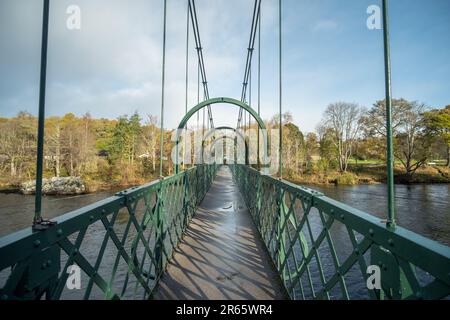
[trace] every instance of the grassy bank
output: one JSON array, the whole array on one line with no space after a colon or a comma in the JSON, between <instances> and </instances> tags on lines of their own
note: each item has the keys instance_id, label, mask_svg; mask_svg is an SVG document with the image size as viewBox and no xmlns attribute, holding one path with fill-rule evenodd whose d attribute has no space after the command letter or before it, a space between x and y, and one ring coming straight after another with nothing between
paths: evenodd
<instances>
[{"instance_id":1,"label":"grassy bank","mask_svg":"<svg viewBox=\"0 0 450 320\"><path fill-rule=\"evenodd\" d=\"M140 178L124 180L115 180L107 181L94 178L90 177L82 177L86 187L86 193L93 193L103 191L116 190L120 190L125 189L144 184L154 180L158 178L156 176L150 178L146 180ZM19 193L21 183L26 181L17 181L13 182L9 181L5 178L0 178L0 192L5 193Z\"/></svg>"},{"instance_id":2,"label":"grassy bank","mask_svg":"<svg viewBox=\"0 0 450 320\"><path fill-rule=\"evenodd\" d=\"M374 184L381 183L386 183L386 175L385 166L378 164L351 164L347 173L341 173L335 170L331 170L326 172L313 171L302 173L296 173L290 172L285 174L285 179L297 184L340 185ZM395 166L395 182L400 184L417 183L431 184L438 183L450 183L450 169L444 166L429 166L418 169L411 179L405 177L401 166ZM156 180L156 176L145 180L138 178L131 180L124 180L106 181L88 177L83 177L88 193L110 190L117 190L124 189L151 181ZM20 192L20 183L16 182L12 183L5 178L0 179L0 192Z\"/></svg>"},{"instance_id":3,"label":"grassy bank","mask_svg":"<svg viewBox=\"0 0 450 320\"><path fill-rule=\"evenodd\" d=\"M386 166L377 164L351 165L347 173L341 173L334 170L326 172L307 172L303 174L292 174L286 178L288 180L298 184L323 184L346 185L367 184L386 183L387 178L386 173ZM395 170L395 182L401 184L424 183L450 183L450 169L443 166L429 166L418 169L412 177L408 177L405 175L402 167L396 165Z\"/></svg>"}]
</instances>

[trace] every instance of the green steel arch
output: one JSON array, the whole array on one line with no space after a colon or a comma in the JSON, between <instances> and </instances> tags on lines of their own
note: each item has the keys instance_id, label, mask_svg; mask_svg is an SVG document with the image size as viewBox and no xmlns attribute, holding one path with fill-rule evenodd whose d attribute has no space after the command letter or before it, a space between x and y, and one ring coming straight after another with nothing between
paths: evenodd
<instances>
[{"instance_id":1,"label":"green steel arch","mask_svg":"<svg viewBox=\"0 0 450 320\"><path fill-rule=\"evenodd\" d=\"M236 134L240 136L244 144L245 151L244 160L246 165L250 164L249 163L249 149L248 142L242 134L237 130L233 128L229 127L219 127L215 129L218 130L222 130L226 129L233 130ZM214 141L209 147L209 152L211 153L212 148L220 141L229 140L233 141L236 145L237 139L237 137L232 137L225 135L221 136L219 136L219 138L214 140ZM204 148L205 141L209 136L213 135L215 131L214 130L209 132L202 142L202 148ZM235 150L235 160L237 159L237 155Z\"/></svg>"},{"instance_id":2,"label":"green steel arch","mask_svg":"<svg viewBox=\"0 0 450 320\"><path fill-rule=\"evenodd\" d=\"M176 136L175 142L177 150L176 153L178 157L178 149L180 138L182 132L185 128L190 118L196 113L206 107L218 104L229 104L237 106L242 108L248 112L255 120L257 122L260 129L263 130L262 135L264 140L268 142L268 145L265 147L269 150L268 146L270 143L269 138L266 131L266 127L262 119L255 110L245 103L239 100L231 98L225 97L219 97L206 100L198 104L188 111L179 124ZM179 172L178 158L175 164L175 172ZM221 127L224 128L229 128L227 127Z\"/></svg>"},{"instance_id":3,"label":"green steel arch","mask_svg":"<svg viewBox=\"0 0 450 320\"><path fill-rule=\"evenodd\" d=\"M208 149L210 154L212 153L212 149L220 142L222 142L222 143L227 140L229 140L233 142L233 143L237 142L234 140L236 139L235 137L225 136L220 136L218 139L214 140L214 141L211 145L210 144ZM244 139L245 147L245 162L248 166L248 148L247 143ZM234 156L234 160L237 164L237 155L235 150Z\"/></svg>"},{"instance_id":4,"label":"green steel arch","mask_svg":"<svg viewBox=\"0 0 450 320\"><path fill-rule=\"evenodd\" d=\"M253 109L247 104L241 101L232 98L222 97L217 98L213 98L202 102L198 104L189 111L184 117L179 124L178 129L182 129L184 129L188 121L195 113L208 106L222 103L227 104L231 104L242 108L249 112L256 121L261 129L266 129L264 122L260 117L257 112ZM180 130L178 130L177 137L177 143L178 143L180 132Z\"/></svg>"},{"instance_id":5,"label":"green steel arch","mask_svg":"<svg viewBox=\"0 0 450 320\"><path fill-rule=\"evenodd\" d=\"M203 143L209 138L217 132L215 131L224 130L228 130L232 131L237 135L239 135L245 142L245 138L243 135L238 129L226 126L220 126L222 127L217 127L210 129L203 139Z\"/></svg>"}]
</instances>

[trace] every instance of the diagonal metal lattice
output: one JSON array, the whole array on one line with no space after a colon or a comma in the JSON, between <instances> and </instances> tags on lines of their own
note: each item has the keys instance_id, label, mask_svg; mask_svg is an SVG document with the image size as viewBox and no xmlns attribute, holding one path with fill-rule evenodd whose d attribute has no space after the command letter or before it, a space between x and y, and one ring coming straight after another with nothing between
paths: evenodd
<instances>
[{"instance_id":1,"label":"diagonal metal lattice","mask_svg":"<svg viewBox=\"0 0 450 320\"><path fill-rule=\"evenodd\" d=\"M123 191L112 197L64 215L57 219L57 224L44 231L33 233L30 228L0 239L0 299L24 299L146 299L150 297L169 260L182 237L196 209L208 190L216 173L216 165L202 165L161 180L142 186ZM82 272L83 285L81 290L70 291L66 288L72 265L78 266Z\"/></svg>"},{"instance_id":2,"label":"diagonal metal lattice","mask_svg":"<svg viewBox=\"0 0 450 320\"><path fill-rule=\"evenodd\" d=\"M331 199L318 192L267 176L250 167L242 165L232 165L232 169L234 181L239 187L269 253L289 294L292 299L375 299L441 299L450 297L450 248L442 245L399 227L394 230L387 228L384 222L372 216ZM381 271L381 290L368 289L367 281L370 274L366 269L370 266L378 266Z\"/></svg>"}]
</instances>

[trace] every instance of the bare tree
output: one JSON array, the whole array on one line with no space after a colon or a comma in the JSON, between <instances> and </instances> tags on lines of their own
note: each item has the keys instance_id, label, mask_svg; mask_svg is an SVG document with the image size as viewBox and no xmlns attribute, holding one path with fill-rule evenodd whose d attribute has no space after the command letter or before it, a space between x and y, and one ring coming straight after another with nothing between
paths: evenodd
<instances>
[{"instance_id":1,"label":"bare tree","mask_svg":"<svg viewBox=\"0 0 450 320\"><path fill-rule=\"evenodd\" d=\"M157 171L156 170L156 166L157 148L159 133L157 126L158 121L157 117L149 114L147 119L146 124L143 129L142 138L142 142L143 152L151 157L152 167L153 172Z\"/></svg>"},{"instance_id":2,"label":"bare tree","mask_svg":"<svg viewBox=\"0 0 450 320\"><path fill-rule=\"evenodd\" d=\"M392 105L392 125L395 147L394 153L397 160L401 162L405 169L406 175L411 177L415 171L426 163L430 142L426 135L422 134L424 127L423 114L426 110L426 105L416 102L411 102L404 99L394 99ZM371 109L364 118L365 131L367 136L372 137L386 137L386 110L384 101L378 101ZM385 139L378 139L385 149Z\"/></svg>"},{"instance_id":3,"label":"bare tree","mask_svg":"<svg viewBox=\"0 0 450 320\"><path fill-rule=\"evenodd\" d=\"M340 171L343 172L347 171L348 161L352 153L357 137L360 132L362 125L363 108L358 105L353 103L338 102L329 105L324 114L324 125L332 130L333 134L333 142L336 149L336 153Z\"/></svg>"},{"instance_id":4,"label":"bare tree","mask_svg":"<svg viewBox=\"0 0 450 320\"><path fill-rule=\"evenodd\" d=\"M426 105L415 102L411 102L408 110L404 114L395 141L395 157L401 162L405 169L408 177L412 176L416 170L425 164L428 156L428 151L430 144L429 139L424 135L422 133L424 126L423 117L423 113L426 109Z\"/></svg>"}]
</instances>

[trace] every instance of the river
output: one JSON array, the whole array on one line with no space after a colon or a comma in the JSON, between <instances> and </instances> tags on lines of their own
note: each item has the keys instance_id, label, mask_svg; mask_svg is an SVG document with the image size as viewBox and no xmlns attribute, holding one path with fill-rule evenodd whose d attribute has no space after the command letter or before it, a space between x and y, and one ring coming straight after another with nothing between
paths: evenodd
<instances>
[{"instance_id":1,"label":"river","mask_svg":"<svg viewBox=\"0 0 450 320\"><path fill-rule=\"evenodd\" d=\"M450 245L450 184L424 184L422 185L396 185L395 191L398 225L444 244ZM314 186L310 187L322 192L330 197L381 218L387 217L386 185L377 184L375 185L338 186ZM19 230L28 227L33 218L34 206L34 196L26 196L18 194L0 194L0 237ZM117 191L105 191L79 196L48 196L43 198L43 210L45 218L49 219L105 198L114 194Z\"/></svg>"},{"instance_id":2,"label":"river","mask_svg":"<svg viewBox=\"0 0 450 320\"><path fill-rule=\"evenodd\" d=\"M446 245L450 245L450 184L439 184L427 185L397 185L395 189L398 224L403 227ZM316 186L310 187L322 192L330 197L372 214L381 218L386 218L387 207L386 196L386 185L380 184L376 185L338 186ZM32 220L34 208L34 197L15 194L0 194L0 237L19 230L28 227ZM93 194L78 196L48 196L43 198L43 216L49 219L113 195L116 191L106 191ZM366 289L357 286L361 279L356 276L360 271L351 272L348 282L350 292L355 292L355 298L365 298ZM343 237L343 231L331 232L337 248L352 248L347 238ZM101 241L102 237L99 229L99 235L91 234L86 234L87 243L91 243ZM332 272L332 262L325 258L324 264L326 274L328 269ZM63 298L81 298L70 293L67 295L63 293ZM100 292L91 296L95 298L103 298ZM125 268L119 278L124 278L127 272ZM97 250L92 249L92 260L96 255ZM109 253L104 255L110 257ZM313 275L314 279L318 275Z\"/></svg>"}]
</instances>

